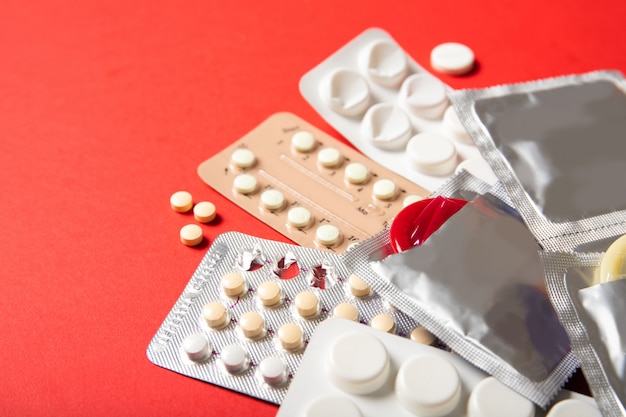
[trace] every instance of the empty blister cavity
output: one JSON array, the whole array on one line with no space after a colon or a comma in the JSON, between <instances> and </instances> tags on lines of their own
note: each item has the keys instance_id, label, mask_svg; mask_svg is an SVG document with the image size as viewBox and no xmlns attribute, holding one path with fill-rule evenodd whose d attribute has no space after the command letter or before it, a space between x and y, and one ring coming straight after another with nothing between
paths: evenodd
<instances>
[{"instance_id":1,"label":"empty blister cavity","mask_svg":"<svg viewBox=\"0 0 626 417\"><path fill-rule=\"evenodd\" d=\"M429 74L414 74L407 78L403 83L400 92L400 100L407 110L416 116L431 119L436 119L441 118L448 105L447 91L443 83Z\"/></svg>"},{"instance_id":2,"label":"empty blister cavity","mask_svg":"<svg viewBox=\"0 0 626 417\"><path fill-rule=\"evenodd\" d=\"M512 417L534 417L535 413L535 405L530 401L492 377L488 377L482 381L475 387L470 396L467 409L468 417L499 417L503 416Z\"/></svg>"},{"instance_id":3,"label":"empty blister cavity","mask_svg":"<svg viewBox=\"0 0 626 417\"><path fill-rule=\"evenodd\" d=\"M431 52L431 65L436 71L453 75L461 75L466 74L472 71L474 67L474 62L475 58L474 53L468 46L457 42L446 42L435 47Z\"/></svg>"},{"instance_id":4,"label":"empty blister cavity","mask_svg":"<svg viewBox=\"0 0 626 417\"><path fill-rule=\"evenodd\" d=\"M405 52L394 43L388 40L378 40L371 43L362 53L360 58L362 69L370 80L385 87L395 87L401 84L408 72L408 64Z\"/></svg>"},{"instance_id":5,"label":"empty blister cavity","mask_svg":"<svg viewBox=\"0 0 626 417\"><path fill-rule=\"evenodd\" d=\"M405 146L411 135L412 131L410 120L403 110L393 105L385 103L378 103L369 108L366 113L361 122L361 131L364 138L372 142L372 144L381 149L393 151L402 150Z\"/></svg>"},{"instance_id":6,"label":"empty blister cavity","mask_svg":"<svg viewBox=\"0 0 626 417\"><path fill-rule=\"evenodd\" d=\"M436 176L443 176L451 174L457 165L457 152L455 147L447 137L434 133L420 133L411 138L407 144L406 153L409 162L415 170L425 174Z\"/></svg>"},{"instance_id":7,"label":"empty blister cavity","mask_svg":"<svg viewBox=\"0 0 626 417\"><path fill-rule=\"evenodd\" d=\"M338 69L330 74L320 88L320 94L330 108L334 111L345 116L352 117L362 115L370 104L370 89L365 79L357 72L345 69Z\"/></svg>"}]
</instances>

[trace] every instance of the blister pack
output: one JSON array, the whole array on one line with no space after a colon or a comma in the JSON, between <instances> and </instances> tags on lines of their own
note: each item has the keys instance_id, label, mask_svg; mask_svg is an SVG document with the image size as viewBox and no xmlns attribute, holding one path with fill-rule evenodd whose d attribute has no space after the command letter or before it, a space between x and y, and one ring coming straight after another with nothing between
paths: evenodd
<instances>
[{"instance_id":1,"label":"blister pack","mask_svg":"<svg viewBox=\"0 0 626 417\"><path fill-rule=\"evenodd\" d=\"M360 153L291 113L278 113L271 116L243 137L198 166L198 173L202 180L248 212L302 246L311 247L341 253L349 246L373 235L386 227L393 216L408 203L425 198L428 191L367 158Z\"/></svg>"},{"instance_id":2,"label":"blister pack","mask_svg":"<svg viewBox=\"0 0 626 417\"><path fill-rule=\"evenodd\" d=\"M147 350L148 358L155 364L179 373L277 404L281 402L307 348L308 341L315 328L329 317L339 317L368 325L377 331L394 333L398 337L436 344L440 343L413 319L388 304L342 262L342 256L326 251L262 239L229 231L216 238L180 296L151 341Z\"/></svg>"},{"instance_id":3,"label":"blister pack","mask_svg":"<svg viewBox=\"0 0 626 417\"><path fill-rule=\"evenodd\" d=\"M431 191L437 190L456 170L464 168L487 182L494 182L495 178L489 167L484 161L449 103L447 95L452 90L414 61L387 32L374 28L366 30L301 77L299 86L302 95L320 115L358 149L371 159Z\"/></svg>"}]
</instances>

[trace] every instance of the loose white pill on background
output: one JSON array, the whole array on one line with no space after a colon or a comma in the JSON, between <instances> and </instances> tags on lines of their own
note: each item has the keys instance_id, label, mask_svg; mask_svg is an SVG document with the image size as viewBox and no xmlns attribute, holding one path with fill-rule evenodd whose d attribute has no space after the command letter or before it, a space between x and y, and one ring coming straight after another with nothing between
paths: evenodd
<instances>
[{"instance_id":1,"label":"loose white pill on background","mask_svg":"<svg viewBox=\"0 0 626 417\"><path fill-rule=\"evenodd\" d=\"M233 344L227 346L223 348L220 354L220 359L226 370L230 373L235 374L240 373L244 371L248 368L249 362L249 358L247 352L239 345Z\"/></svg>"},{"instance_id":2,"label":"loose white pill on background","mask_svg":"<svg viewBox=\"0 0 626 417\"><path fill-rule=\"evenodd\" d=\"M317 156L317 160L319 164L323 167L328 168L333 168L337 166L341 163L342 159L341 154L339 150L335 148L329 147L322 149L318 152Z\"/></svg>"},{"instance_id":3,"label":"loose white pill on background","mask_svg":"<svg viewBox=\"0 0 626 417\"><path fill-rule=\"evenodd\" d=\"M411 123L406 113L398 107L387 103L378 103L368 109L361 122L361 131L363 138L370 142L378 148L386 150L400 150L404 148L412 133Z\"/></svg>"},{"instance_id":4,"label":"loose white pill on background","mask_svg":"<svg viewBox=\"0 0 626 417\"><path fill-rule=\"evenodd\" d=\"M425 132L413 136L408 142L406 150L406 154L412 167L419 172L427 175L438 176L445 176L451 174L454 170L458 163L457 152L453 143L446 137L434 132Z\"/></svg>"},{"instance_id":5,"label":"loose white pill on background","mask_svg":"<svg viewBox=\"0 0 626 417\"><path fill-rule=\"evenodd\" d=\"M378 84L385 87L396 87L401 83L408 73L408 63L406 55L402 49L396 43L386 40L378 40L373 42L365 48L361 56L361 66L369 79Z\"/></svg>"},{"instance_id":6,"label":"loose white pill on background","mask_svg":"<svg viewBox=\"0 0 626 417\"><path fill-rule=\"evenodd\" d=\"M220 284L223 291L226 296L231 297L237 297L243 295L247 289L245 280L241 274L237 272L230 272L223 275L220 280Z\"/></svg>"},{"instance_id":7,"label":"loose white pill on background","mask_svg":"<svg viewBox=\"0 0 626 417\"><path fill-rule=\"evenodd\" d=\"M389 179L380 179L375 182L373 186L373 194L375 198L382 200L390 200L396 197L397 192L397 188L395 182Z\"/></svg>"},{"instance_id":8,"label":"loose white pill on background","mask_svg":"<svg viewBox=\"0 0 626 417\"><path fill-rule=\"evenodd\" d=\"M170 198L170 202L171 208L175 211L183 213L187 212L191 209L193 205L192 196L189 192L185 191L179 191L172 194Z\"/></svg>"},{"instance_id":9,"label":"loose white pill on background","mask_svg":"<svg viewBox=\"0 0 626 417\"><path fill-rule=\"evenodd\" d=\"M430 119L437 119L441 118L449 103L445 86L442 82L429 74L420 73L409 76L403 83L400 90L399 97L405 108L412 114L418 117Z\"/></svg>"},{"instance_id":10,"label":"loose white pill on background","mask_svg":"<svg viewBox=\"0 0 626 417\"><path fill-rule=\"evenodd\" d=\"M279 357L271 356L263 359L259 365L259 370L262 377L265 382L269 385L274 386L278 386L285 382L287 376L286 373L286 366L283 360Z\"/></svg>"},{"instance_id":11,"label":"loose white pill on background","mask_svg":"<svg viewBox=\"0 0 626 417\"><path fill-rule=\"evenodd\" d=\"M195 224L190 224L183 226L180 230L180 239L182 243L188 246L195 246L201 243L203 240L202 228Z\"/></svg>"},{"instance_id":12,"label":"loose white pill on background","mask_svg":"<svg viewBox=\"0 0 626 417\"><path fill-rule=\"evenodd\" d=\"M351 294L356 297L365 297L371 294L371 286L364 281L358 276L354 274L351 274L348 279L348 283Z\"/></svg>"},{"instance_id":13,"label":"loose white pill on background","mask_svg":"<svg viewBox=\"0 0 626 417\"><path fill-rule=\"evenodd\" d=\"M256 157L254 153L250 150L245 148L241 148L234 151L231 156L231 161L236 167L241 168L248 168L253 166L256 162Z\"/></svg>"},{"instance_id":14,"label":"loose white pill on background","mask_svg":"<svg viewBox=\"0 0 626 417\"><path fill-rule=\"evenodd\" d=\"M204 320L209 327L213 329L219 329L224 327L228 322L228 315L227 311L225 307L222 303L218 302L211 302L204 305L202 309L202 316Z\"/></svg>"},{"instance_id":15,"label":"loose white pill on background","mask_svg":"<svg viewBox=\"0 0 626 417\"><path fill-rule=\"evenodd\" d=\"M390 333L395 333L396 326L394 318L390 314L386 313L380 313L372 318L370 322L370 326L375 329L385 332Z\"/></svg>"},{"instance_id":16,"label":"loose white pill on background","mask_svg":"<svg viewBox=\"0 0 626 417\"><path fill-rule=\"evenodd\" d=\"M315 138L311 132L305 131L299 131L294 134L291 139L291 145L296 151L304 153L312 151L315 147Z\"/></svg>"},{"instance_id":17,"label":"loose white pill on background","mask_svg":"<svg viewBox=\"0 0 626 417\"><path fill-rule=\"evenodd\" d=\"M344 396L326 396L314 400L307 404L304 410L304 417L330 417L334 416L339 417L362 417L362 414L356 404L348 398Z\"/></svg>"},{"instance_id":18,"label":"loose white pill on background","mask_svg":"<svg viewBox=\"0 0 626 417\"><path fill-rule=\"evenodd\" d=\"M474 52L467 46L463 44L455 42L447 42L436 46L431 52L431 66L438 72L454 75L462 75L468 73L474 68L475 58Z\"/></svg>"},{"instance_id":19,"label":"loose white pill on background","mask_svg":"<svg viewBox=\"0 0 626 417\"><path fill-rule=\"evenodd\" d=\"M258 312L254 311L249 311L240 316L238 323L242 333L246 338L253 339L257 339L265 334L265 322L262 316Z\"/></svg>"},{"instance_id":20,"label":"loose white pill on background","mask_svg":"<svg viewBox=\"0 0 626 417\"><path fill-rule=\"evenodd\" d=\"M325 224L318 227L315 234L315 239L320 245L327 246L333 246L337 244L341 241L341 232L335 225Z\"/></svg>"},{"instance_id":21,"label":"loose white pill on background","mask_svg":"<svg viewBox=\"0 0 626 417\"><path fill-rule=\"evenodd\" d=\"M370 103L371 99L371 95L369 87L365 78L355 71L344 69L340 69L332 72L324 81L320 86L320 92L323 99L333 112L349 117L359 116L366 110Z\"/></svg>"},{"instance_id":22,"label":"loose white pill on background","mask_svg":"<svg viewBox=\"0 0 626 417\"><path fill-rule=\"evenodd\" d=\"M294 301L295 308L297 312L301 317L308 318L316 316L319 310L319 299L316 294L310 291L304 291L297 294Z\"/></svg>"},{"instance_id":23,"label":"loose white pill on background","mask_svg":"<svg viewBox=\"0 0 626 417\"><path fill-rule=\"evenodd\" d=\"M344 174L345 180L352 184L362 184L367 180L369 176L369 172L368 168L363 163L354 162L349 164L345 167Z\"/></svg>"},{"instance_id":24,"label":"loose white pill on background","mask_svg":"<svg viewBox=\"0 0 626 417\"><path fill-rule=\"evenodd\" d=\"M182 345L185 353L189 359L195 362L199 362L203 361L209 357L211 347L207 339L204 335L200 334L191 334L186 337L183 341Z\"/></svg>"},{"instance_id":25,"label":"loose white pill on background","mask_svg":"<svg viewBox=\"0 0 626 417\"><path fill-rule=\"evenodd\" d=\"M198 222L204 223L208 223L214 220L216 216L216 208L214 204L210 202L202 201L204 202L200 202L193 207L193 211L194 217Z\"/></svg>"},{"instance_id":26,"label":"loose white pill on background","mask_svg":"<svg viewBox=\"0 0 626 417\"><path fill-rule=\"evenodd\" d=\"M269 307L277 305L281 300L281 295L282 295L280 287L275 281L266 281L259 285L256 291L256 295L261 302L263 306Z\"/></svg>"},{"instance_id":27,"label":"loose white pill on background","mask_svg":"<svg viewBox=\"0 0 626 417\"><path fill-rule=\"evenodd\" d=\"M239 193L244 194L248 194L252 193L256 190L257 186L257 182L256 178L252 175L248 174L240 174L234 178L233 182L233 186L235 190Z\"/></svg>"},{"instance_id":28,"label":"loose white pill on background","mask_svg":"<svg viewBox=\"0 0 626 417\"><path fill-rule=\"evenodd\" d=\"M505 385L493 377L488 377L483 380L475 387L470 395L468 402L468 417L499 417L503 416L512 417L533 417L535 408L532 402Z\"/></svg>"},{"instance_id":29,"label":"loose white pill on background","mask_svg":"<svg viewBox=\"0 0 626 417\"><path fill-rule=\"evenodd\" d=\"M587 402L580 399L571 398L569 399L561 400L552 406L546 417L603 417L596 405Z\"/></svg>"},{"instance_id":30,"label":"loose white pill on background","mask_svg":"<svg viewBox=\"0 0 626 417\"><path fill-rule=\"evenodd\" d=\"M274 189L268 189L262 193L260 198L262 206L268 210L278 210L282 208L285 203L285 199L283 194L281 191Z\"/></svg>"},{"instance_id":31,"label":"loose white pill on background","mask_svg":"<svg viewBox=\"0 0 626 417\"><path fill-rule=\"evenodd\" d=\"M298 228L304 228L310 225L312 218L311 212L304 207L298 206L290 209L287 214L287 223L292 226Z\"/></svg>"},{"instance_id":32,"label":"loose white pill on background","mask_svg":"<svg viewBox=\"0 0 626 417\"><path fill-rule=\"evenodd\" d=\"M302 347L303 339L303 334L302 330L299 326L294 323L284 323L278 330L277 334L281 345L283 349L291 351L299 349Z\"/></svg>"}]
</instances>

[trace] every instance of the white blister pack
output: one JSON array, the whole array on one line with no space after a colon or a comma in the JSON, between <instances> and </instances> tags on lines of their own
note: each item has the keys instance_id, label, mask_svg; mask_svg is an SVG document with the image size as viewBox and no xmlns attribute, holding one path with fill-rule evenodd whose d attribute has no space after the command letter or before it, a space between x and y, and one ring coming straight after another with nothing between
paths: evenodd
<instances>
[{"instance_id":1,"label":"white blister pack","mask_svg":"<svg viewBox=\"0 0 626 417\"><path fill-rule=\"evenodd\" d=\"M307 73L301 78L299 87L302 95L320 115L358 149L371 159L430 191L434 191L448 179L455 171L464 168L476 176L490 183L495 182L495 177L477 149L449 103L447 95L451 89L429 73L409 56L387 32L376 28L366 30Z\"/></svg>"},{"instance_id":2,"label":"white blister pack","mask_svg":"<svg viewBox=\"0 0 626 417\"><path fill-rule=\"evenodd\" d=\"M262 239L234 232L218 235L181 295L149 344L147 356L155 364L179 373L280 405L298 368L309 339L315 328L329 317L339 317L356 321L407 338L415 339L428 333L411 318L386 303L366 284L347 269L340 256L326 251ZM432 337L432 344L439 343Z\"/></svg>"},{"instance_id":3,"label":"white blister pack","mask_svg":"<svg viewBox=\"0 0 626 417\"><path fill-rule=\"evenodd\" d=\"M569 391L562 391L547 412L494 379L453 353L419 344L342 319L328 319L316 329L289 391L278 413L277 417L366 417L383 415L433 417L439 416L460 417L564 417L568 416L601 417L593 398Z\"/></svg>"}]
</instances>

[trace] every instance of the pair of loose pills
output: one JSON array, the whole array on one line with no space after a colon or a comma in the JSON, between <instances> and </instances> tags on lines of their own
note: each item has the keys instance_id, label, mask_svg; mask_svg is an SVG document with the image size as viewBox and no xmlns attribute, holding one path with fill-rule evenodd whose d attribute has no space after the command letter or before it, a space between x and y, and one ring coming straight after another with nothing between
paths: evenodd
<instances>
[{"instance_id":1,"label":"pair of loose pills","mask_svg":"<svg viewBox=\"0 0 626 417\"><path fill-rule=\"evenodd\" d=\"M212 203L205 200L194 205L192 195L186 191L177 191L171 195L170 200L171 208L175 211L181 213L186 213L193 209L193 213L195 220L201 223L208 223L214 220L216 216L216 206ZM188 246L195 246L199 244L203 241L203 237L202 228L195 224L187 224L180 229L180 239L182 243Z\"/></svg>"}]
</instances>

